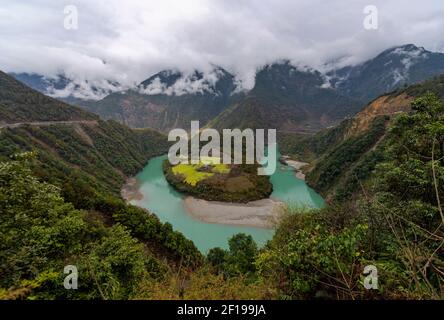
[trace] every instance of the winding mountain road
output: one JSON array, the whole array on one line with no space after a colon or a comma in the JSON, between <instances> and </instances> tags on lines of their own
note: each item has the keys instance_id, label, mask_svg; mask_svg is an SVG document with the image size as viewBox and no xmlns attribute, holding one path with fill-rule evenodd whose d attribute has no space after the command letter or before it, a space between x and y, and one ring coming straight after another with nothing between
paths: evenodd
<instances>
[{"instance_id":1,"label":"winding mountain road","mask_svg":"<svg viewBox=\"0 0 444 320\"><path fill-rule=\"evenodd\" d=\"M45 121L27 122L9 123L3 124L5 123L0 123L0 129L7 128L16 128L27 125L38 126L45 126L63 124L67 125L72 124L82 124L97 125L98 121L96 120L70 120L66 121Z\"/></svg>"}]
</instances>

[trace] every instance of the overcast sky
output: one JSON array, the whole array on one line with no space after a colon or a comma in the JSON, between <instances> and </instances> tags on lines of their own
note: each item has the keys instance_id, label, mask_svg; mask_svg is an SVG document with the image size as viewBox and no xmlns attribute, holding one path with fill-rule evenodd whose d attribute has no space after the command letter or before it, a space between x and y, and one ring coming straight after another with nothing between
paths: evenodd
<instances>
[{"instance_id":1,"label":"overcast sky","mask_svg":"<svg viewBox=\"0 0 444 320\"><path fill-rule=\"evenodd\" d=\"M308 65L317 68L324 63L340 58L349 63L358 63L375 55L386 48L400 44L413 43L432 51L444 51L444 0L387 0L383 1L339 0L179 0L140 1L126 0L72 0L67 2L56 0L51 1L39 0L0 0L0 69L9 72L34 72L49 76L64 71L68 76L91 80L108 79L126 83L140 81L165 68L194 69L208 70L212 65L219 65L236 74L244 81L246 87L252 85L256 68L278 59L289 59L296 64ZM364 9L366 5L377 5L379 16L379 26L377 30L367 30L363 27ZM78 11L78 30L68 30L64 28L64 6L74 4Z\"/></svg>"}]
</instances>

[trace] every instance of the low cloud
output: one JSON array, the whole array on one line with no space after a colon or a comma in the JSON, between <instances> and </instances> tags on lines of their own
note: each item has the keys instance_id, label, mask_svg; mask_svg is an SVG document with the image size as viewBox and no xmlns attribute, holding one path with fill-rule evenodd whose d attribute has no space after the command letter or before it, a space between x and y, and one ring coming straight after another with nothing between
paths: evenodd
<instances>
[{"instance_id":1,"label":"low cloud","mask_svg":"<svg viewBox=\"0 0 444 320\"><path fill-rule=\"evenodd\" d=\"M222 94L216 90L216 83L225 75L223 71L217 68L210 71L197 74L194 71L190 73L176 73L177 77L173 84L169 85L161 80L159 76L155 77L148 85L143 86L139 86L139 92L143 94L152 95L162 94L180 96L186 94L198 94L211 93L217 95ZM242 90L242 84L238 81L234 83L236 86L232 93ZM170 76L174 73L168 71L163 73L164 76Z\"/></svg>"},{"instance_id":2,"label":"low cloud","mask_svg":"<svg viewBox=\"0 0 444 320\"><path fill-rule=\"evenodd\" d=\"M62 88L57 88L54 86L49 86L46 93L48 95L55 98L63 98L72 97L81 99L86 100L98 100L102 99L106 96L113 92L116 92L126 90L133 86L127 86L105 80L92 81L84 80L80 81L77 79L72 79L66 86Z\"/></svg>"},{"instance_id":3,"label":"low cloud","mask_svg":"<svg viewBox=\"0 0 444 320\"><path fill-rule=\"evenodd\" d=\"M364 10L369 3L365 1L280 0L276 1L232 0L192 0L136 1L100 0L96 1L78 0L69 1L78 8L78 30L67 30L63 27L65 2L42 0L30 0L25 2L0 0L0 69L9 72L21 72L36 73L51 77L63 74L74 82L71 87L61 91L54 90L53 95L63 95L77 88L79 93L96 98L108 91L116 89L109 83L117 83L123 87L131 87L163 69L177 69L189 75L196 69L210 75L216 64L236 75L236 80L244 89L253 87L255 71L265 64L281 59L289 59L293 64L307 65L320 70L336 65L356 64L372 57L386 48L407 43L413 43L433 51L442 51L444 47L442 32L444 28L444 4L443 0L415 1L372 1L379 11L379 29L370 31L363 28ZM159 91L177 94L211 89L211 79L194 83L185 77L172 87L163 87L161 82L153 82L149 88L144 88L148 94Z\"/></svg>"}]
</instances>

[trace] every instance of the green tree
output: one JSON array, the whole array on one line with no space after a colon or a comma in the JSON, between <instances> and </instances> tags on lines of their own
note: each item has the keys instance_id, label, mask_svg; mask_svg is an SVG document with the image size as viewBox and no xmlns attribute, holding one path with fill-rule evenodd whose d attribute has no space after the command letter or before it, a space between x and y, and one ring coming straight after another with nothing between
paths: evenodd
<instances>
[{"instance_id":1,"label":"green tree","mask_svg":"<svg viewBox=\"0 0 444 320\"><path fill-rule=\"evenodd\" d=\"M230 274L240 274L251 273L255 271L255 267L254 263L257 255L257 246L253 239L251 235L250 236L242 233L234 235L228 242L229 246L229 251L226 260L227 269Z\"/></svg>"},{"instance_id":2,"label":"green tree","mask_svg":"<svg viewBox=\"0 0 444 320\"><path fill-rule=\"evenodd\" d=\"M112 227L107 227L96 213L78 210L61 197L59 188L47 183L41 182L33 176L29 167L36 156L31 153L17 155L16 160L0 163L0 298L15 299L19 298L40 299L68 298L73 299L89 298L94 299L123 299L131 297L137 290L139 283L161 276L164 272L164 267L154 257L147 253L139 241L131 237L130 232L118 223ZM68 263L78 267L80 281L78 290L65 290L63 286L64 268Z\"/></svg>"}]
</instances>

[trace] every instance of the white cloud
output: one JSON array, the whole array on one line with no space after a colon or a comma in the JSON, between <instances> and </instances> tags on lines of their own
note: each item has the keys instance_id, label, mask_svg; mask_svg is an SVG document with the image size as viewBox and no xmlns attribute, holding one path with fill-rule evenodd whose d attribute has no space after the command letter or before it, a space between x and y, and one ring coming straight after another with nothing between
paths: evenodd
<instances>
[{"instance_id":1,"label":"white cloud","mask_svg":"<svg viewBox=\"0 0 444 320\"><path fill-rule=\"evenodd\" d=\"M130 86L163 69L174 68L190 74L196 68L209 74L216 64L235 74L244 87L253 87L256 68L279 59L290 59L293 63L318 68L329 62L339 62L343 65L358 63L373 56L388 47L408 43L413 43L431 50L443 51L444 2L440 0L405 1L401 0L376 0L371 3L379 8L379 29L375 31L365 30L362 25L364 17L363 8L370 3L365 0L348 1L340 0L273 0L185 0L140 1L132 0L73 0L68 3L78 6L79 30L67 30L63 29L63 1L32 0L21 3L14 0L0 0L0 69L9 72L33 72L52 77L62 71L79 86L87 80L97 86L107 85L107 80L118 82L125 86ZM184 78L173 90L180 92L204 89L195 87ZM160 90L154 85L150 90Z\"/></svg>"},{"instance_id":2,"label":"white cloud","mask_svg":"<svg viewBox=\"0 0 444 320\"><path fill-rule=\"evenodd\" d=\"M46 93L48 95L55 98L63 98L72 97L81 99L86 100L98 100L102 99L110 93L120 91L126 90L130 87L116 83L112 83L106 80L97 80L93 81L73 79L72 81L67 84L64 88L60 89L56 88L53 86L49 86Z\"/></svg>"},{"instance_id":3,"label":"white cloud","mask_svg":"<svg viewBox=\"0 0 444 320\"><path fill-rule=\"evenodd\" d=\"M162 94L180 96L186 94L201 94L208 92L217 95L222 94L216 90L216 84L219 79L224 76L223 70L216 68L208 72L204 72L198 76L195 72L180 74L177 80L173 84L169 86L160 79L160 77L156 77L147 85L139 87L139 92L144 94L151 95ZM235 92L239 90L237 87L234 91ZM166 74L167 76L172 74Z\"/></svg>"}]
</instances>

